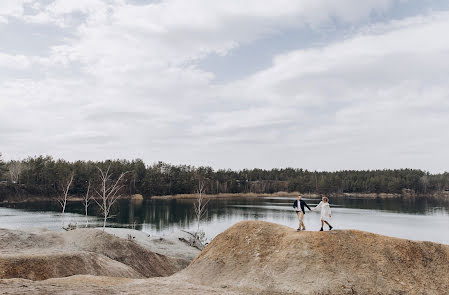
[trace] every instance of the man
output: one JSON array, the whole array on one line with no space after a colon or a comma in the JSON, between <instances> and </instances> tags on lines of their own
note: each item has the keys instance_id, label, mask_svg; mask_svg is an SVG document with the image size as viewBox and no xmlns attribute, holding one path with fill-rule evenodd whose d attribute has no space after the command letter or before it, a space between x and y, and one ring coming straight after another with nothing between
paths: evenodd
<instances>
[{"instance_id":1,"label":"man","mask_svg":"<svg viewBox=\"0 0 449 295\"><path fill-rule=\"evenodd\" d=\"M305 230L305 226L303 222L303 220L305 212L304 206L308 208L310 212L311 211L313 211L310 208L302 198L301 195L298 195L298 197L295 201L293 205L293 208L295 208L299 221L299 226L297 230L299 231L301 230Z\"/></svg>"}]
</instances>

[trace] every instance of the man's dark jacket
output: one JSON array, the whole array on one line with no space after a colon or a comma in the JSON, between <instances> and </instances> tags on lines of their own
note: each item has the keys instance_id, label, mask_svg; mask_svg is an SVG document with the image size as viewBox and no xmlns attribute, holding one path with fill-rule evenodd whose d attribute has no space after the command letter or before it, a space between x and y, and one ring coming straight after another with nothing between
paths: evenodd
<instances>
[{"instance_id":1,"label":"man's dark jacket","mask_svg":"<svg viewBox=\"0 0 449 295\"><path fill-rule=\"evenodd\" d=\"M311 211L310 207L307 205L305 201L301 199L300 202L300 206L298 206L298 200L295 200L294 205L293 203L293 208L296 208L296 211L300 211L298 209L300 208L303 213L305 214L305 211L304 206L308 208Z\"/></svg>"}]
</instances>

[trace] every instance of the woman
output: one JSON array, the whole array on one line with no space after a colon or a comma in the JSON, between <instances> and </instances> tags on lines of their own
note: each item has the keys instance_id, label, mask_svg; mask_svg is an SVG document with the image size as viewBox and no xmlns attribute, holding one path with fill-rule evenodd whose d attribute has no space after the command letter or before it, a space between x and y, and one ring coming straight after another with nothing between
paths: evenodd
<instances>
[{"instance_id":1,"label":"woman","mask_svg":"<svg viewBox=\"0 0 449 295\"><path fill-rule=\"evenodd\" d=\"M330 206L328 202L328 198L326 197L322 197L322 201L312 210L314 211L318 211L316 210L321 209L321 227L320 231L323 231L324 222L325 223L329 226L329 230L332 230L333 227L330 225L329 220L331 217L331 213Z\"/></svg>"}]
</instances>

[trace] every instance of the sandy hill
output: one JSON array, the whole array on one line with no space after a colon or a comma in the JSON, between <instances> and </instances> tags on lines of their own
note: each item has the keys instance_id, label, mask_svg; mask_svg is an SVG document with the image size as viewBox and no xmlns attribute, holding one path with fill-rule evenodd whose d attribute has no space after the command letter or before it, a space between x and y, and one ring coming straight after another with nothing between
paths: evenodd
<instances>
[{"instance_id":1,"label":"sandy hill","mask_svg":"<svg viewBox=\"0 0 449 295\"><path fill-rule=\"evenodd\" d=\"M187 268L171 276L145 279L123 279L94 276L76 276L34 282L22 279L0 280L0 293L23 294L24 290L34 294L172 294L180 292L184 294L313 294L448 294L449 286L449 246L428 242L417 242L351 230L324 232L297 232L293 229L283 226L265 222L245 221L235 225L216 237ZM91 247L91 242L82 242L88 245L76 247ZM121 249L114 255L119 255L125 249ZM58 241L59 237L54 235L54 242ZM100 252L103 246L96 244ZM70 238L64 237L66 245ZM68 233L78 237L77 233ZM109 247L106 251L115 251ZM42 246L46 244L39 240Z\"/></svg>"},{"instance_id":2,"label":"sandy hill","mask_svg":"<svg viewBox=\"0 0 449 295\"><path fill-rule=\"evenodd\" d=\"M121 239L100 230L90 229L81 229L60 233L52 232L32 233L0 229L0 278L22 278L34 280L41 280L83 274L101 276L136 278L144 278L170 275L180 270L188 265L189 261L169 257L155 253L144 248L131 241Z\"/></svg>"},{"instance_id":3,"label":"sandy hill","mask_svg":"<svg viewBox=\"0 0 449 295\"><path fill-rule=\"evenodd\" d=\"M297 232L288 227L266 222L246 221L237 224L216 237L186 270L181 273L192 282L219 287L236 287L242 290L262 290L269 294L298 291L303 294L448 294L449 286L449 246L428 242L418 242L394 238L353 230L322 232Z\"/></svg>"}]
</instances>

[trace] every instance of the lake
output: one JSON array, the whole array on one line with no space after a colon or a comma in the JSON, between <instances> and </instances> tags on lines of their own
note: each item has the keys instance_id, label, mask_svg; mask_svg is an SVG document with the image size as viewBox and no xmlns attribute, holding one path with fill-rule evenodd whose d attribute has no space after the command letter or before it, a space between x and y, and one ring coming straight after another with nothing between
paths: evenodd
<instances>
[{"instance_id":1,"label":"lake","mask_svg":"<svg viewBox=\"0 0 449 295\"><path fill-rule=\"evenodd\" d=\"M410 239L430 241L449 244L449 204L430 200L405 201L398 199L344 199L336 198L331 200L332 216L332 225L337 229L357 229L390 236ZM246 199L241 198L223 199L211 199L207 206L207 214L201 223L201 227L205 232L207 238L211 239L232 225L243 220L262 220L282 224L296 229L299 223L292 207L294 198L266 197ZM164 235L177 229L194 230L197 225L194 215L193 200L185 199L171 200L147 200L141 201L121 200L114 209L114 217L108 222L108 226L121 227L132 227L150 234ZM38 202L36 203L10 204L0 208L0 227L12 229L24 229L33 227L46 228L56 230L61 228L62 222L58 203ZM84 209L80 202L73 202L68 204L64 220L65 224L76 223L79 227L85 225ZM304 222L308 230L320 230L320 213L306 211ZM102 226L102 221L98 214L96 206L92 205L89 214L89 226ZM319 200L304 199L312 207L316 206Z\"/></svg>"}]
</instances>

